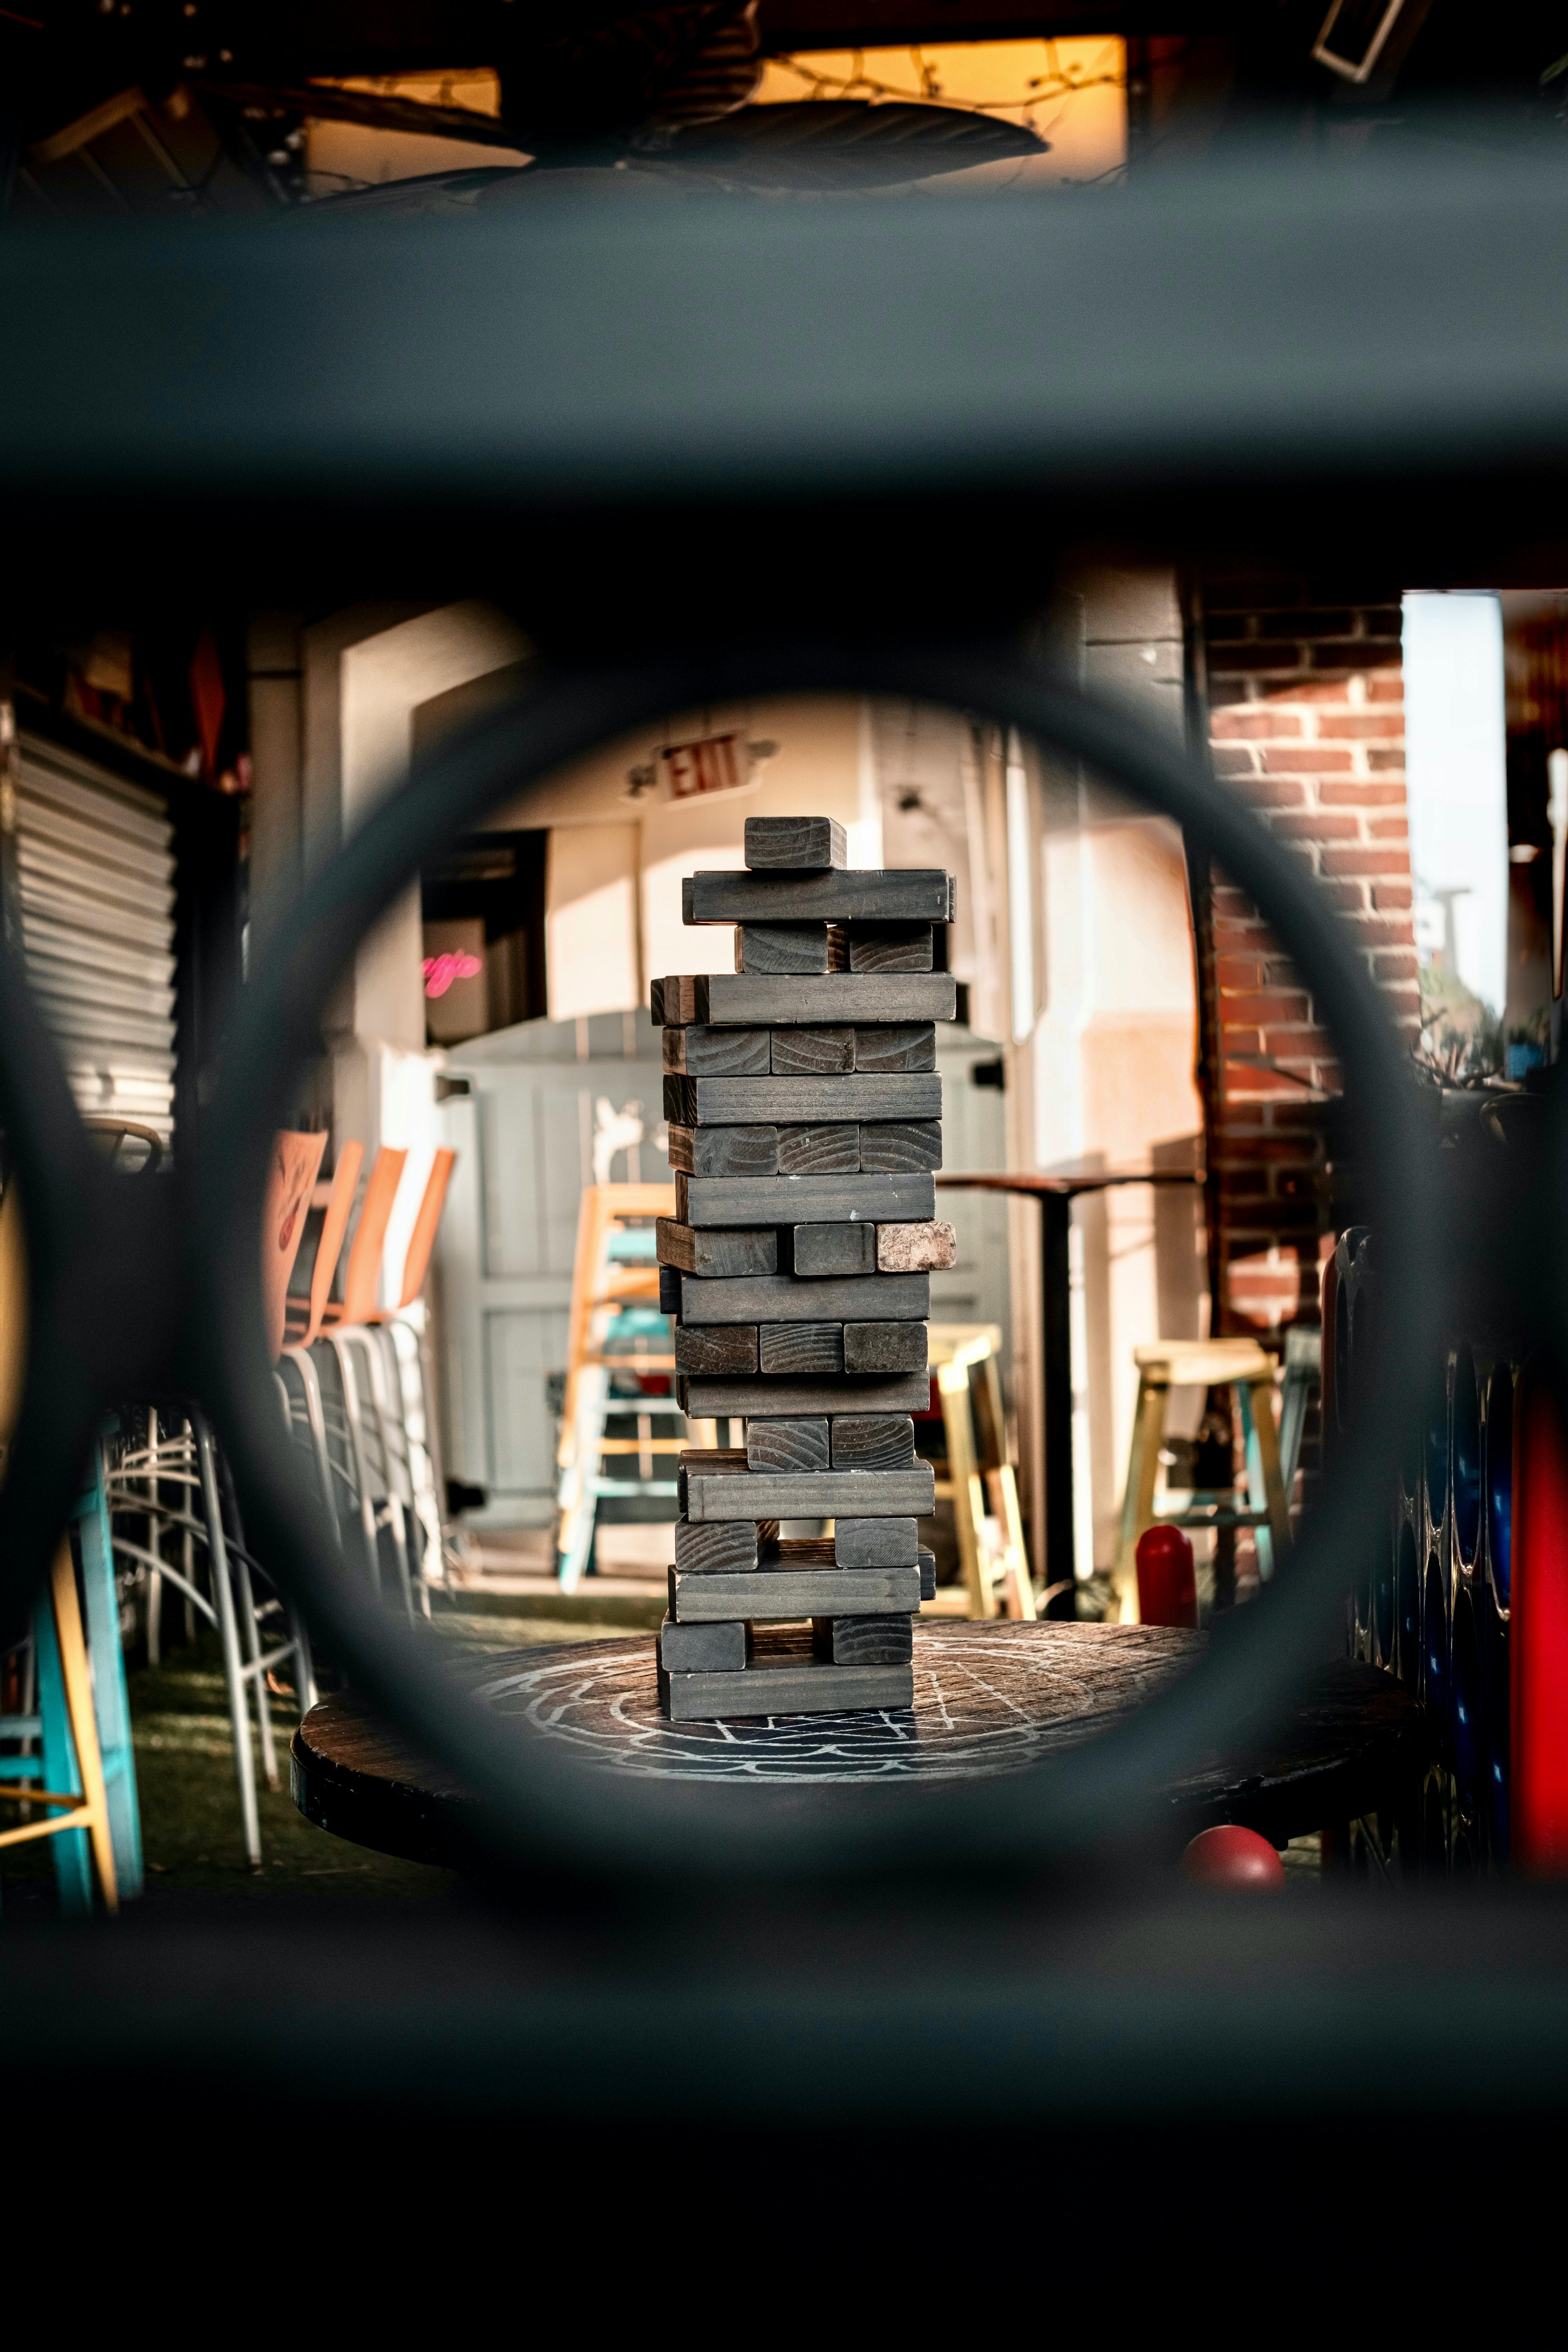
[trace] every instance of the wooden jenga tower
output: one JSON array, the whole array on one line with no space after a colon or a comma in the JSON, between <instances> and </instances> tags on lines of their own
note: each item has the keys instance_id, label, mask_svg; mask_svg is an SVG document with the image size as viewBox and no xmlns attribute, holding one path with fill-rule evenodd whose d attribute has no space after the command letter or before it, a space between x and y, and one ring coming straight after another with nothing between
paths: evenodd
<instances>
[{"instance_id":1,"label":"wooden jenga tower","mask_svg":"<svg viewBox=\"0 0 1568 2352\"><path fill-rule=\"evenodd\" d=\"M952 1227L935 1222L933 1171L941 1164L941 1083L935 1074L934 1022L954 1017L956 983L943 968L953 880L942 870L846 871L844 829L829 818L752 818L745 825L745 873L697 873L682 886L686 923L736 925L735 974L667 979L653 985L652 1018L664 1028L665 1100L678 1216L658 1223L661 1302L676 1318L677 1394L689 1418L743 1421L744 1450L683 1452L668 1611L658 1637L659 1690L675 1721L911 1705L911 1620L934 1588L934 1559L917 1545L917 1520L933 1510L933 1471L914 1457L912 1412L928 1409L929 1271L953 1263ZM781 1520L833 1520L834 1536L781 1541Z\"/></svg>"}]
</instances>

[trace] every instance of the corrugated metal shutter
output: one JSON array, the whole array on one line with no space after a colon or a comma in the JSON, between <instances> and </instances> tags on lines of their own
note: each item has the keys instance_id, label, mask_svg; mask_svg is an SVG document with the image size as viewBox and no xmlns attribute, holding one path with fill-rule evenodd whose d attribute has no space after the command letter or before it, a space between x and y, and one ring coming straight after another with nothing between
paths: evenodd
<instances>
[{"instance_id":1,"label":"corrugated metal shutter","mask_svg":"<svg viewBox=\"0 0 1568 2352\"><path fill-rule=\"evenodd\" d=\"M172 1136L175 1063L175 864L173 824L163 797L25 731L19 735L16 854L25 957L28 977L60 1049L73 1094L83 1112L114 1113Z\"/></svg>"}]
</instances>

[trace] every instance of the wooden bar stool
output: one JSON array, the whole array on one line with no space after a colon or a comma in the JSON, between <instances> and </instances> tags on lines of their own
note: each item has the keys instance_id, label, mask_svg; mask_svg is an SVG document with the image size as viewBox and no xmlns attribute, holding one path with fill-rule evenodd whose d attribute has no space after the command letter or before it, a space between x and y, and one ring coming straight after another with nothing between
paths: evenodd
<instances>
[{"instance_id":1,"label":"wooden bar stool","mask_svg":"<svg viewBox=\"0 0 1568 2352\"><path fill-rule=\"evenodd\" d=\"M363 1146L352 1139L342 1147L324 1212L308 1294L302 1298L286 1295L284 1328L277 1359L281 1379L285 1364L298 1380L300 1391L301 1415L297 1417L289 1399L290 1423L301 1419L316 1460L321 1486L332 1527L341 1532L338 1499L319 1378L310 1351L321 1331L352 1210L363 1157ZM338 1473L347 1485L347 1472Z\"/></svg>"},{"instance_id":2,"label":"wooden bar stool","mask_svg":"<svg viewBox=\"0 0 1568 2352\"><path fill-rule=\"evenodd\" d=\"M390 1406L378 1360L379 1349L368 1328L369 1318L376 1313L386 1233L407 1155L406 1150L383 1146L378 1151L365 1190L346 1264L342 1301L326 1302L316 1346L326 1350L334 1363L342 1405L342 1424L336 1431L347 1449L359 1497L361 1526L371 1579L379 1591L382 1585L381 1529L388 1533L400 1599L410 1617L414 1608L405 1510L399 1492L388 1430Z\"/></svg>"},{"instance_id":3,"label":"wooden bar stool","mask_svg":"<svg viewBox=\"0 0 1568 2352\"><path fill-rule=\"evenodd\" d=\"M1273 1412L1274 1365L1269 1354L1250 1339L1175 1340L1133 1349L1140 1380L1114 1578L1123 1622L1138 1622L1135 1549L1139 1536L1156 1522L1191 1528L1251 1528L1255 1530L1260 1578L1270 1578L1289 1539L1289 1507ZM1194 1496L1189 1508L1156 1514L1154 1501L1169 1396L1173 1388L1230 1386L1237 1393L1245 1440L1246 1487Z\"/></svg>"},{"instance_id":4,"label":"wooden bar stool","mask_svg":"<svg viewBox=\"0 0 1568 2352\"><path fill-rule=\"evenodd\" d=\"M394 1305L374 1307L365 1322L379 1348L385 1385L381 1398L388 1439L395 1443L395 1468L405 1488L413 1573L423 1610L429 1612L428 1584L445 1581L444 1532L436 1418L422 1330L410 1317L423 1292L457 1154L448 1147L437 1148L405 1252L398 1298Z\"/></svg>"}]
</instances>

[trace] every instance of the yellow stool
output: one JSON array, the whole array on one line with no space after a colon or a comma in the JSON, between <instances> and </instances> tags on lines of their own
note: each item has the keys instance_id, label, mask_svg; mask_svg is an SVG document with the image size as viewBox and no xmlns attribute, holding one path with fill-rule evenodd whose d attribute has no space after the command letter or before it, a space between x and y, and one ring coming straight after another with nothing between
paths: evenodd
<instances>
[{"instance_id":1,"label":"yellow stool","mask_svg":"<svg viewBox=\"0 0 1568 2352\"><path fill-rule=\"evenodd\" d=\"M1289 1511L1273 1410L1274 1364L1267 1351L1247 1339L1167 1342L1134 1349L1140 1381L1114 1579L1123 1623L1138 1622L1135 1552L1140 1535L1155 1523L1194 1528L1254 1528L1261 1579L1270 1577L1289 1539ZM1230 1386L1237 1392L1245 1438L1246 1502L1234 1491L1175 1513L1155 1513L1154 1499L1169 1391L1173 1388Z\"/></svg>"}]
</instances>

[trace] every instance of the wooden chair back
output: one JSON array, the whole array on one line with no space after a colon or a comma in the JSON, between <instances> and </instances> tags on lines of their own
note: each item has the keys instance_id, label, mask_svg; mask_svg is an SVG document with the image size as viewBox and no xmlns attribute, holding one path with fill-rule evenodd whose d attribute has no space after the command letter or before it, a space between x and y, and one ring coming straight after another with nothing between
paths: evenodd
<instances>
[{"instance_id":1,"label":"wooden chair back","mask_svg":"<svg viewBox=\"0 0 1568 2352\"><path fill-rule=\"evenodd\" d=\"M275 1136L263 1212L261 1238L263 1297L272 1361L278 1360L285 1342L288 1290L304 1232L310 1198L326 1146L326 1134L281 1130Z\"/></svg>"},{"instance_id":2,"label":"wooden chair back","mask_svg":"<svg viewBox=\"0 0 1568 2352\"><path fill-rule=\"evenodd\" d=\"M318 1244L308 1302L287 1299L288 1344L309 1348L318 1337L327 1312L331 1285L351 1212L363 1154L362 1144L349 1139L341 1149Z\"/></svg>"},{"instance_id":3,"label":"wooden chair back","mask_svg":"<svg viewBox=\"0 0 1568 2352\"><path fill-rule=\"evenodd\" d=\"M384 1146L379 1150L369 1178L349 1255L341 1305L329 1304L322 1318L327 1324L362 1325L373 1317L377 1306L377 1292L387 1226L407 1155L405 1150Z\"/></svg>"},{"instance_id":4,"label":"wooden chair back","mask_svg":"<svg viewBox=\"0 0 1568 2352\"><path fill-rule=\"evenodd\" d=\"M411 1233L405 1259L401 1293L395 1307L377 1308L369 1319L383 1321L414 1303L423 1287L456 1156L455 1150L442 1146L436 1150L417 1215Z\"/></svg>"}]
</instances>

